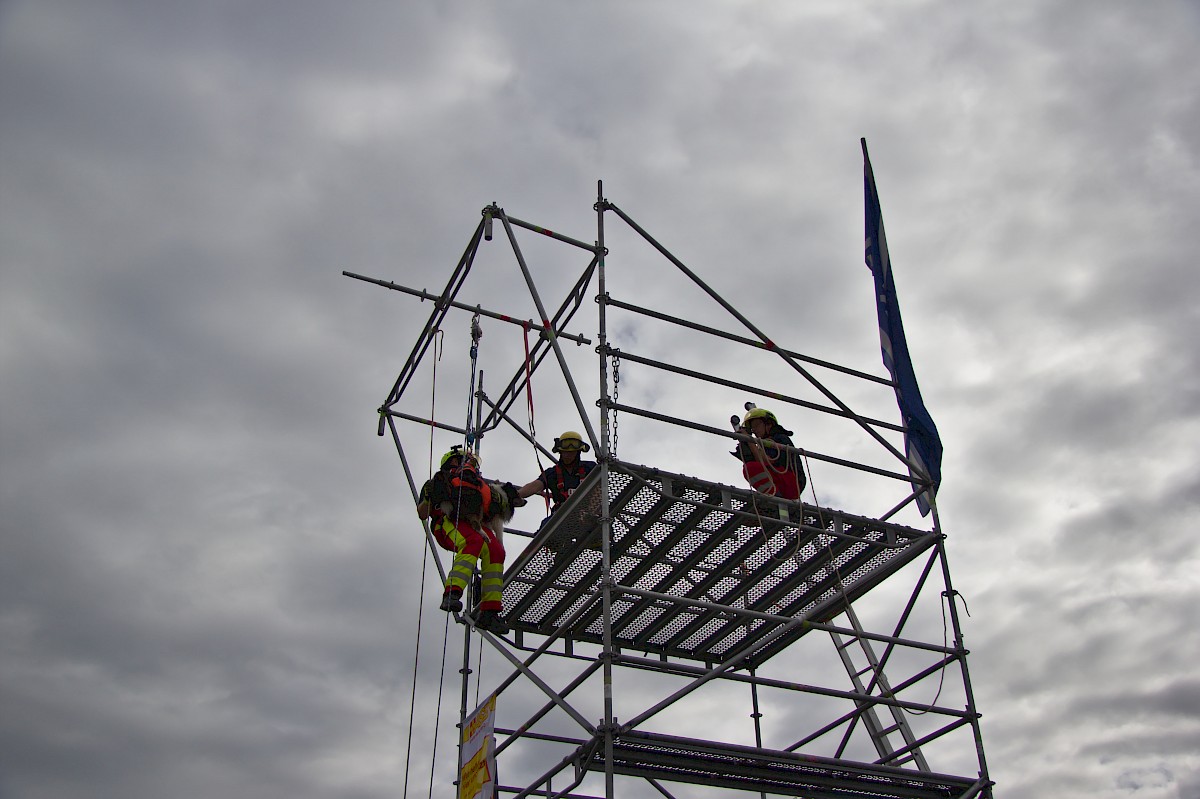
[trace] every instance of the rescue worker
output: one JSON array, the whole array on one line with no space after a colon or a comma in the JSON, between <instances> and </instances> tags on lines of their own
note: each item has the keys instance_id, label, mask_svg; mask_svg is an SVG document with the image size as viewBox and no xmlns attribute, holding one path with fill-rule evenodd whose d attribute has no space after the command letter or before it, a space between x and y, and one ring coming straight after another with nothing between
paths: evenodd
<instances>
[{"instance_id":1,"label":"rescue worker","mask_svg":"<svg viewBox=\"0 0 1200 799\"><path fill-rule=\"evenodd\" d=\"M783 449L779 445L794 447L791 437L793 432L782 427L777 418L771 411L756 407L748 410L743 419L739 432L754 436L752 440L739 442L739 446L735 454L743 463L743 474L751 486L761 493L789 500L798 500L807 482L795 452Z\"/></svg>"},{"instance_id":2,"label":"rescue worker","mask_svg":"<svg viewBox=\"0 0 1200 799\"><path fill-rule=\"evenodd\" d=\"M546 469L537 478L518 489L518 497L524 498L537 494L548 495L552 502L551 515L568 500L570 496L596 466L596 462L581 459L580 454L590 451L590 445L584 441L580 433L568 430L555 439L552 452L559 453L559 462ZM542 522L543 527L550 517Z\"/></svg>"},{"instance_id":3,"label":"rescue worker","mask_svg":"<svg viewBox=\"0 0 1200 799\"><path fill-rule=\"evenodd\" d=\"M501 617L504 561L505 554L501 540L484 522L483 515L490 504L491 489L479 473L479 460L477 454L456 446L441 458L439 471L425 483L420 492L417 513L421 520L429 519L431 531L439 545L455 554L439 608L450 613L463 610L462 595L472 576L476 563L480 563L481 583L480 612L476 622L477 628L503 634L508 628Z\"/></svg>"}]
</instances>

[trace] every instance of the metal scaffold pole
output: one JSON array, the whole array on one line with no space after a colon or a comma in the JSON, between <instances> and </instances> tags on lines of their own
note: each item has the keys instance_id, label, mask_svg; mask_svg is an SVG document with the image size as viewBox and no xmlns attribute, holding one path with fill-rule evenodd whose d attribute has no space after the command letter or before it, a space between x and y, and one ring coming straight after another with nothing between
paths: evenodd
<instances>
[{"instance_id":1,"label":"metal scaffold pole","mask_svg":"<svg viewBox=\"0 0 1200 799\"><path fill-rule=\"evenodd\" d=\"M599 359L601 395L600 490L601 559L601 596L604 634L602 675L604 698L603 742L605 763L605 799L615 799L615 788L613 766L613 748L616 720L613 714L613 663L614 651L611 630L612 608L612 572L611 549L612 527L608 497L609 479L608 465L612 455L611 418L609 390L605 357L602 353ZM604 353L607 347L607 315L605 305L606 285L606 268L604 228L605 201L602 181L597 181L597 199L595 207L597 219L598 292L599 352Z\"/></svg>"}]
</instances>

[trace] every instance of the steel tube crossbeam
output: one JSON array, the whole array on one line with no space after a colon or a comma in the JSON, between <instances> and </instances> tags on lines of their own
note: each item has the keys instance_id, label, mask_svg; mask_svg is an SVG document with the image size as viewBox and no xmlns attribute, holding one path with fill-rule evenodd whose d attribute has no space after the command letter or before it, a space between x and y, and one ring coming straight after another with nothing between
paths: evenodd
<instances>
[{"instance_id":1,"label":"steel tube crossbeam","mask_svg":"<svg viewBox=\"0 0 1200 799\"><path fill-rule=\"evenodd\" d=\"M546 356L552 351L548 344L548 338L539 336L528 356L527 362L521 364L505 388L500 394L496 404L498 408L506 411L516 402L521 390L529 381L533 372L537 370ZM594 257L569 292L550 321L554 329L562 329L573 319L575 314L582 305L584 292L590 284L593 275L599 263L599 257Z\"/></svg>"},{"instance_id":2,"label":"steel tube crossbeam","mask_svg":"<svg viewBox=\"0 0 1200 799\"><path fill-rule=\"evenodd\" d=\"M761 341L741 336L629 303L606 297L605 302L610 306L667 322L738 343L770 351L771 347ZM889 379L804 355L790 350L779 349L778 351L800 361L894 388L894 383ZM767 397L780 398L768 392L763 392Z\"/></svg>"},{"instance_id":3,"label":"steel tube crossbeam","mask_svg":"<svg viewBox=\"0 0 1200 799\"><path fill-rule=\"evenodd\" d=\"M591 340L581 336L554 329L549 323L545 324L528 319L520 319L509 315L456 301L447 301L443 296L426 291L408 287L389 281L368 277L343 270L342 275L419 297L423 300L429 300L441 305L480 314L482 316L525 328L534 329L547 333L551 332L558 337L570 340L582 345L591 345Z\"/></svg>"},{"instance_id":4,"label":"steel tube crossbeam","mask_svg":"<svg viewBox=\"0 0 1200 799\"><path fill-rule=\"evenodd\" d=\"M993 783L988 778L981 778L968 789L959 799L973 799L986 789L990 788Z\"/></svg>"},{"instance_id":5,"label":"steel tube crossbeam","mask_svg":"<svg viewBox=\"0 0 1200 799\"><path fill-rule=\"evenodd\" d=\"M414 375L417 366L423 358L448 310L444 303L436 303L421 333L381 407L389 407L401 396ZM441 296L453 300L470 270L480 239L484 232L484 219L476 227L468 244L458 262ZM381 419L379 435L383 435Z\"/></svg>"},{"instance_id":6,"label":"steel tube crossbeam","mask_svg":"<svg viewBox=\"0 0 1200 799\"><path fill-rule=\"evenodd\" d=\"M902 453L856 414L842 401L787 353L779 349L777 345L750 321L710 287L685 265L615 205L608 205L622 219L699 287L749 330L757 336L766 348L778 354L785 362L849 416L855 419L866 432L900 461L916 472L917 467Z\"/></svg>"},{"instance_id":7,"label":"steel tube crossbeam","mask_svg":"<svg viewBox=\"0 0 1200 799\"><path fill-rule=\"evenodd\" d=\"M878 765L886 765L888 761L897 759L905 755L919 750L923 746L971 722L970 718L960 718L951 722L944 727L934 731L892 752L889 758L875 761Z\"/></svg>"},{"instance_id":8,"label":"steel tube crossbeam","mask_svg":"<svg viewBox=\"0 0 1200 799\"><path fill-rule=\"evenodd\" d=\"M621 726L622 731L634 729L642 723L714 679L718 678L747 659L754 649L737 654L699 676L688 685L636 716ZM804 623L802 619L791 619L755 643L755 648L762 648L783 635L793 627Z\"/></svg>"},{"instance_id":9,"label":"steel tube crossbeam","mask_svg":"<svg viewBox=\"0 0 1200 799\"><path fill-rule=\"evenodd\" d=\"M554 352L583 425L593 445L598 446L599 441L591 422L588 418L586 408L575 384L556 335L548 335L547 339ZM527 287L538 311L542 318L548 320L547 314L533 279L517 241L508 217L501 211L499 215ZM547 330L554 332L547 322Z\"/></svg>"},{"instance_id":10,"label":"steel tube crossbeam","mask_svg":"<svg viewBox=\"0 0 1200 799\"><path fill-rule=\"evenodd\" d=\"M713 384L736 389L762 396L767 396L782 402L843 418L854 419L840 409L821 405L750 385L717 377L713 375L692 370L632 354L629 351L606 347L602 351L608 355L618 354L621 360L637 363ZM903 426L881 420L865 417L858 417L869 424L898 432L905 432Z\"/></svg>"},{"instance_id":11,"label":"steel tube crossbeam","mask_svg":"<svg viewBox=\"0 0 1200 799\"><path fill-rule=\"evenodd\" d=\"M542 445L504 411L499 408L485 393L481 392L479 394L481 401L488 406L492 412L489 416L489 420L498 416L500 420L507 422L512 429L529 443L549 458L554 459L553 453Z\"/></svg>"},{"instance_id":12,"label":"steel tube crossbeam","mask_svg":"<svg viewBox=\"0 0 1200 799\"><path fill-rule=\"evenodd\" d=\"M409 421L456 433L464 436L466 432L464 428L459 427L416 416L393 410L382 410L381 414L390 418L398 418Z\"/></svg>"},{"instance_id":13,"label":"steel tube crossbeam","mask_svg":"<svg viewBox=\"0 0 1200 799\"><path fill-rule=\"evenodd\" d=\"M598 249L598 245L585 243L581 241L533 224L516 218L511 216L507 216L508 221L512 224L529 230L565 243L567 243L590 252L596 253Z\"/></svg>"},{"instance_id":14,"label":"steel tube crossbeam","mask_svg":"<svg viewBox=\"0 0 1200 799\"><path fill-rule=\"evenodd\" d=\"M904 701L881 696L826 688L820 686L726 671L721 675L722 679L765 687L865 703L892 706L918 712L928 712L956 718L969 720L972 716L969 712L936 705ZM698 666L675 662L664 663L653 659L635 655L618 655L614 662L638 669L670 673L679 676L705 676L711 671ZM833 728L862 713L860 707L848 713L830 727ZM783 751L791 751L802 744L794 744Z\"/></svg>"},{"instance_id":15,"label":"steel tube crossbeam","mask_svg":"<svg viewBox=\"0 0 1200 799\"><path fill-rule=\"evenodd\" d=\"M516 730L511 733L510 737L495 747L497 755L513 742L526 735L531 727L544 717L557 705L554 700L548 702L535 712ZM583 671L562 690L560 696L564 701L575 689L581 685L601 667L599 662L593 661Z\"/></svg>"},{"instance_id":16,"label":"steel tube crossbeam","mask_svg":"<svg viewBox=\"0 0 1200 799\"><path fill-rule=\"evenodd\" d=\"M534 790L526 795L541 797L545 799L605 799L605 797L588 794L576 793L572 791L564 792L553 792L547 788L542 790ZM516 794L524 789L515 786L497 785L496 792L496 796L502 796L506 794Z\"/></svg>"},{"instance_id":17,"label":"steel tube crossbeam","mask_svg":"<svg viewBox=\"0 0 1200 799\"><path fill-rule=\"evenodd\" d=\"M528 730L524 731L501 727L495 727L494 732L499 735L515 736L519 733L523 737L546 742L575 746L580 746L587 742L583 739L545 733L541 733Z\"/></svg>"},{"instance_id":18,"label":"steel tube crossbeam","mask_svg":"<svg viewBox=\"0 0 1200 799\"><path fill-rule=\"evenodd\" d=\"M710 426L622 404L608 403L611 409L671 424L738 440L750 440L752 436L746 436ZM921 483L920 479L912 476L865 465L804 449L777 444L779 448L798 453L812 459L907 482Z\"/></svg>"},{"instance_id":19,"label":"steel tube crossbeam","mask_svg":"<svg viewBox=\"0 0 1200 799\"><path fill-rule=\"evenodd\" d=\"M523 666L518 664L518 671L510 675L506 680L502 681L497 689L498 693L513 683L519 673L528 673L527 669L543 654L548 651L555 640L563 635L570 625L588 609L590 603L584 603L551 635L527 658ZM557 695L552 691L547 693L552 698Z\"/></svg>"},{"instance_id":20,"label":"steel tube crossbeam","mask_svg":"<svg viewBox=\"0 0 1200 799\"><path fill-rule=\"evenodd\" d=\"M561 759L557 764L546 771L526 788L514 795L513 799L520 799L537 793L557 797L565 796L583 781L584 769L580 769L573 783L563 792L552 794L537 791L538 787L548 782L564 768L584 757L591 759L595 746L595 740L592 739L579 746L576 751Z\"/></svg>"},{"instance_id":21,"label":"steel tube crossbeam","mask_svg":"<svg viewBox=\"0 0 1200 799\"><path fill-rule=\"evenodd\" d=\"M482 636L489 640L497 651L514 665L516 669L540 689L582 727L591 734L595 734L595 727L568 703L543 680L510 652L507 647L500 645L490 633L481 632Z\"/></svg>"}]
</instances>

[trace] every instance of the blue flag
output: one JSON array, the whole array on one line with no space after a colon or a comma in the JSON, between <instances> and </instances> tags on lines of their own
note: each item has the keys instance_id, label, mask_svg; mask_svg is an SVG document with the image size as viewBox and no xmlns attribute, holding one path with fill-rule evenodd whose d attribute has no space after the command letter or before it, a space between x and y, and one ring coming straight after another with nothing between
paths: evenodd
<instances>
[{"instance_id":1,"label":"blue flag","mask_svg":"<svg viewBox=\"0 0 1200 799\"><path fill-rule=\"evenodd\" d=\"M916 500L922 515L927 515L941 480L942 443L936 427L924 404L918 385L904 334L886 241L879 199L864 137L861 141L864 159L866 225L865 236L865 260L874 277L883 360L894 384L905 432L905 454L910 462L910 474L914 479L914 491L920 490L923 484L932 482L931 488L918 494Z\"/></svg>"}]
</instances>

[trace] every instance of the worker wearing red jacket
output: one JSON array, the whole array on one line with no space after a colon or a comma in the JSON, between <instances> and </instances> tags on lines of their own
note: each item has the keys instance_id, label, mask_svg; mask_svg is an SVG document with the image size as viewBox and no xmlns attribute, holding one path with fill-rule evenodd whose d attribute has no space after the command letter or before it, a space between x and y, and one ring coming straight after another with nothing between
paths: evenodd
<instances>
[{"instance_id":1,"label":"worker wearing red jacket","mask_svg":"<svg viewBox=\"0 0 1200 799\"><path fill-rule=\"evenodd\" d=\"M475 627L498 633L507 632L507 626L501 618L504 561L505 553L501 540L484 521L484 515L491 502L491 488L479 473L479 458L473 452L456 447L442 457L440 470L422 487L417 508L419 519L429 519L432 533L439 545L455 554L448 576L440 608L448 612L457 612L463 609L461 598L478 561L480 566L481 582L480 613Z\"/></svg>"},{"instance_id":2,"label":"worker wearing red jacket","mask_svg":"<svg viewBox=\"0 0 1200 799\"><path fill-rule=\"evenodd\" d=\"M752 487L761 493L793 501L798 500L806 482L805 476L800 467L796 452L781 447L793 447L792 432L782 427L777 418L770 410L754 407L745 414L739 432L754 435L754 440L740 442L736 455L743 463L743 474Z\"/></svg>"}]
</instances>

